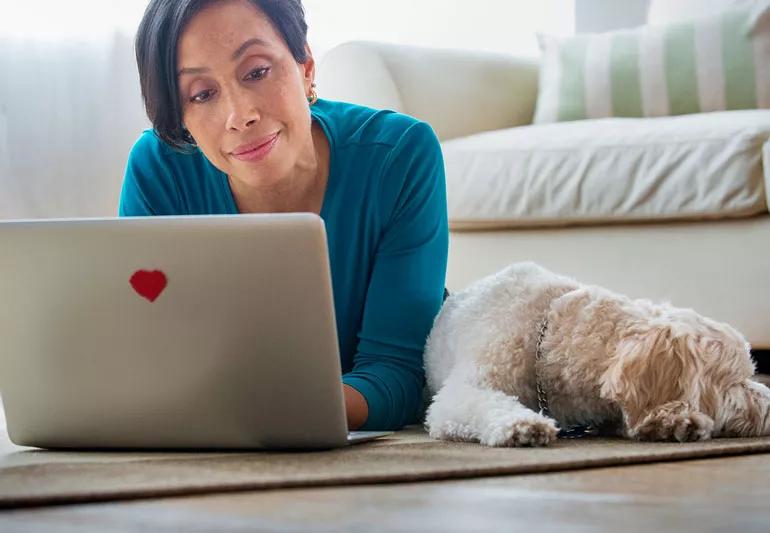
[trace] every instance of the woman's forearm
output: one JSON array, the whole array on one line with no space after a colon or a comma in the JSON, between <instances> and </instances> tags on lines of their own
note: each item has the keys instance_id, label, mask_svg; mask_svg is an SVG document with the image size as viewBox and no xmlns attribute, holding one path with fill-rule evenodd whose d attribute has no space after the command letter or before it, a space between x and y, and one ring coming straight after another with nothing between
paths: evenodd
<instances>
[{"instance_id":1,"label":"woman's forearm","mask_svg":"<svg viewBox=\"0 0 770 533\"><path fill-rule=\"evenodd\" d=\"M363 395L351 386L344 384L344 392L347 421L349 430L355 430L361 427L366 422L368 415L368 405Z\"/></svg>"}]
</instances>

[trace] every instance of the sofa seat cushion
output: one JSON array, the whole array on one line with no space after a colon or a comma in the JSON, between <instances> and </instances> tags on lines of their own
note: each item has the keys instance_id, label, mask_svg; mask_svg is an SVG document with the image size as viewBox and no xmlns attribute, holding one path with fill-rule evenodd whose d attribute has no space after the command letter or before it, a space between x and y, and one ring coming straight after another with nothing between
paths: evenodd
<instances>
[{"instance_id":1,"label":"sofa seat cushion","mask_svg":"<svg viewBox=\"0 0 770 533\"><path fill-rule=\"evenodd\" d=\"M528 126L488 132L444 142L450 226L455 230L672 220L736 218L767 212L766 174L770 173L770 161L763 162L763 149L770 158L770 110L746 110L656 118L614 118Z\"/></svg>"}]
</instances>

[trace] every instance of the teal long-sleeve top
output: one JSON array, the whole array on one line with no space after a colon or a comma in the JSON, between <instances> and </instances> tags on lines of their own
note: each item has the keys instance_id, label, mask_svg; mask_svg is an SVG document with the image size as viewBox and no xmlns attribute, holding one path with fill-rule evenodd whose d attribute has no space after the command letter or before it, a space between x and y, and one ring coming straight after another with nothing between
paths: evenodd
<instances>
[{"instance_id":1,"label":"teal long-sleeve top","mask_svg":"<svg viewBox=\"0 0 770 533\"><path fill-rule=\"evenodd\" d=\"M448 231L444 164L439 142L430 126L406 115L320 99L311 109L312 118L321 126L329 141L331 153L327 187L320 215L326 226L343 382L358 390L368 402L368 417L361 430L391 430L420 421L424 382L423 353L425 342L442 302L448 254ZM226 174L212 165L199 149L183 154L161 141L151 129L144 132L130 151L119 206L119 216L150 216L238 214Z\"/></svg>"}]
</instances>

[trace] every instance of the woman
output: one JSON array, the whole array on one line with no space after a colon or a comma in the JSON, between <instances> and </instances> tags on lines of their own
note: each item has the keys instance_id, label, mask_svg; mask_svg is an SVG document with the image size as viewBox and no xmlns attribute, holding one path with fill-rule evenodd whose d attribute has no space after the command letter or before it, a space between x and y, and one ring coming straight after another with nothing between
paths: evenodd
<instances>
[{"instance_id":1,"label":"woman","mask_svg":"<svg viewBox=\"0 0 770 533\"><path fill-rule=\"evenodd\" d=\"M427 336L442 302L447 257L448 237L443 159L437 139L430 126L404 115L318 99L314 85L315 63L306 41L307 31L301 0L151 0L137 34L136 52L144 102L154 129L145 131L130 152L119 208L121 216L312 212L320 215L326 223L348 425L350 429L388 430L419 421L424 380L422 353Z\"/></svg>"}]
</instances>

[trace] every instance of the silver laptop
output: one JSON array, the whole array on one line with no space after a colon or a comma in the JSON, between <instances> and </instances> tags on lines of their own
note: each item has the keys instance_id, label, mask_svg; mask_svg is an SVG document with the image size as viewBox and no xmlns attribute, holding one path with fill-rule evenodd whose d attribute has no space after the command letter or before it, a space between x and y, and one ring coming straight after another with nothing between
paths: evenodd
<instances>
[{"instance_id":1,"label":"silver laptop","mask_svg":"<svg viewBox=\"0 0 770 533\"><path fill-rule=\"evenodd\" d=\"M257 215L25 221L0 222L0 386L11 440L18 445L49 448L194 449L329 449L388 435L393 432L347 432L326 236L323 220L312 214Z\"/></svg>"}]
</instances>

